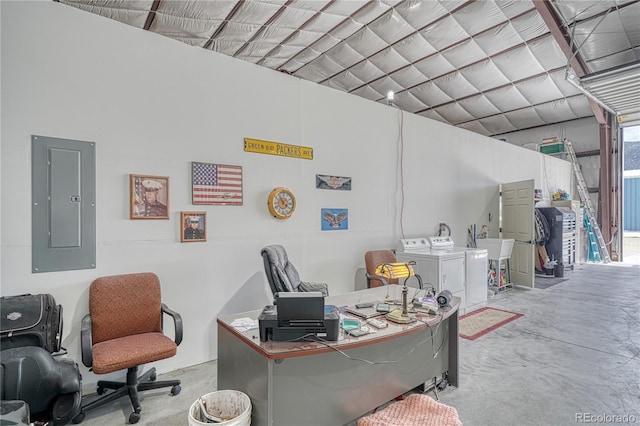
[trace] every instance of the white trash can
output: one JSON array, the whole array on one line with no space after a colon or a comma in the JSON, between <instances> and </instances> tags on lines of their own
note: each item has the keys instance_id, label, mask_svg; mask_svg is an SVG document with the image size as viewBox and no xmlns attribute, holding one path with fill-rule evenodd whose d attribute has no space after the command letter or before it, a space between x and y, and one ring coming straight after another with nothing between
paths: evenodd
<instances>
[{"instance_id":1,"label":"white trash can","mask_svg":"<svg viewBox=\"0 0 640 426\"><path fill-rule=\"evenodd\" d=\"M222 419L222 422L211 422L201 416L200 405L198 399L193 403L190 408L188 417L189 421L189 426L209 426L213 425L232 426L247 426L251 424L251 411L252 407L250 399L247 395L242 392L234 390L221 390L201 396L209 415Z\"/></svg>"}]
</instances>

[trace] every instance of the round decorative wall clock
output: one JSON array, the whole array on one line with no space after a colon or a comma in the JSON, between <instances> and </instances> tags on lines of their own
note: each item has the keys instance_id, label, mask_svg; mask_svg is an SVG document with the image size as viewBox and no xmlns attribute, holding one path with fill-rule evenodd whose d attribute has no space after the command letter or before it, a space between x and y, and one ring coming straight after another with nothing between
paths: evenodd
<instances>
[{"instance_id":1,"label":"round decorative wall clock","mask_svg":"<svg viewBox=\"0 0 640 426\"><path fill-rule=\"evenodd\" d=\"M268 208L271 215L280 220L287 219L294 213L296 206L296 201L295 196L290 189L283 187L277 187L271 191L268 197Z\"/></svg>"}]
</instances>

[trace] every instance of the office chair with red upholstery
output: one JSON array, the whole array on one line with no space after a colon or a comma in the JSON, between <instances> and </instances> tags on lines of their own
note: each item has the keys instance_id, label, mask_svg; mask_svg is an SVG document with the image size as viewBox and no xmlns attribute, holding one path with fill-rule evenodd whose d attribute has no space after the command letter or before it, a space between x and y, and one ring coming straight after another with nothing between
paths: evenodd
<instances>
[{"instance_id":1,"label":"office chair with red upholstery","mask_svg":"<svg viewBox=\"0 0 640 426\"><path fill-rule=\"evenodd\" d=\"M387 279L381 276L375 274L376 267L379 265L393 263L397 262L395 253L390 250L375 250L365 252L365 262L367 282L367 287L369 288L392 284L398 284L398 279Z\"/></svg>"},{"instance_id":2,"label":"office chair with red upholstery","mask_svg":"<svg viewBox=\"0 0 640 426\"><path fill-rule=\"evenodd\" d=\"M129 417L129 423L136 423L140 418L141 408L137 392L171 386L171 395L177 395L181 389L179 380L165 381L156 381L155 367L138 377L138 366L174 356L182 339L182 320L179 314L169 309L161 300L161 289L159 279L154 273L137 273L96 278L92 283L89 292L89 314L83 318L81 332L82 360L84 365L91 368L95 374L105 374L127 369L126 383L110 381L97 381L97 395L104 395L106 388L115 390L82 407L82 411L73 421L78 424L85 418L85 412L116 400L123 396L128 395L134 410ZM163 314L169 314L174 322L174 336L173 340L163 334Z\"/></svg>"}]
</instances>

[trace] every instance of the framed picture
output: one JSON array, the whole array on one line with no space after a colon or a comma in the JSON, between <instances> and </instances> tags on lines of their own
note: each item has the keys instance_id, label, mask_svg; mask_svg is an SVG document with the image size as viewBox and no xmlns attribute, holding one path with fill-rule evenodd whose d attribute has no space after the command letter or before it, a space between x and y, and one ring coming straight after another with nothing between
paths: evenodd
<instances>
[{"instance_id":1,"label":"framed picture","mask_svg":"<svg viewBox=\"0 0 640 426\"><path fill-rule=\"evenodd\" d=\"M326 175L316 174L316 188L320 189L343 190L351 191L351 183L352 177L347 177Z\"/></svg>"},{"instance_id":2,"label":"framed picture","mask_svg":"<svg viewBox=\"0 0 640 426\"><path fill-rule=\"evenodd\" d=\"M335 209L327 208L321 208L321 231L334 230L348 230L348 209L342 208Z\"/></svg>"},{"instance_id":3,"label":"framed picture","mask_svg":"<svg viewBox=\"0 0 640 426\"><path fill-rule=\"evenodd\" d=\"M196 162L192 162L192 204L197 205L236 205L241 206L243 202L242 166L206 163Z\"/></svg>"},{"instance_id":4,"label":"framed picture","mask_svg":"<svg viewBox=\"0 0 640 426\"><path fill-rule=\"evenodd\" d=\"M201 242L206 241L206 212L181 212L181 218L180 222L181 226L181 242Z\"/></svg>"},{"instance_id":5,"label":"framed picture","mask_svg":"<svg viewBox=\"0 0 640 426\"><path fill-rule=\"evenodd\" d=\"M169 177L130 174L130 219L169 219Z\"/></svg>"}]
</instances>

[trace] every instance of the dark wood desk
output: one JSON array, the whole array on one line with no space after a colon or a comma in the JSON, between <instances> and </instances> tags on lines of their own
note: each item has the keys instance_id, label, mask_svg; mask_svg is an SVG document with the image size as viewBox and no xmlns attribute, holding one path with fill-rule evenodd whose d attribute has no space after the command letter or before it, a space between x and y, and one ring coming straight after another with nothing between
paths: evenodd
<instances>
[{"instance_id":1,"label":"dark wood desk","mask_svg":"<svg viewBox=\"0 0 640 426\"><path fill-rule=\"evenodd\" d=\"M230 325L237 318L257 318L261 311L246 312L218 318L218 389L235 389L246 393L252 400L252 425L300 426L305 425L341 425L350 422L393 398L446 373L450 384L458 387L458 315L459 299L455 297L450 308L440 310L438 315L418 315L419 321L405 325L391 323L387 328L379 330L369 327L376 332L360 337L352 337L341 331L338 341L316 342L260 342L258 329L240 332ZM400 298L400 287L393 286L368 289L327 298L325 303L338 306L351 305L361 301L382 301L389 290L392 298Z\"/></svg>"}]
</instances>

